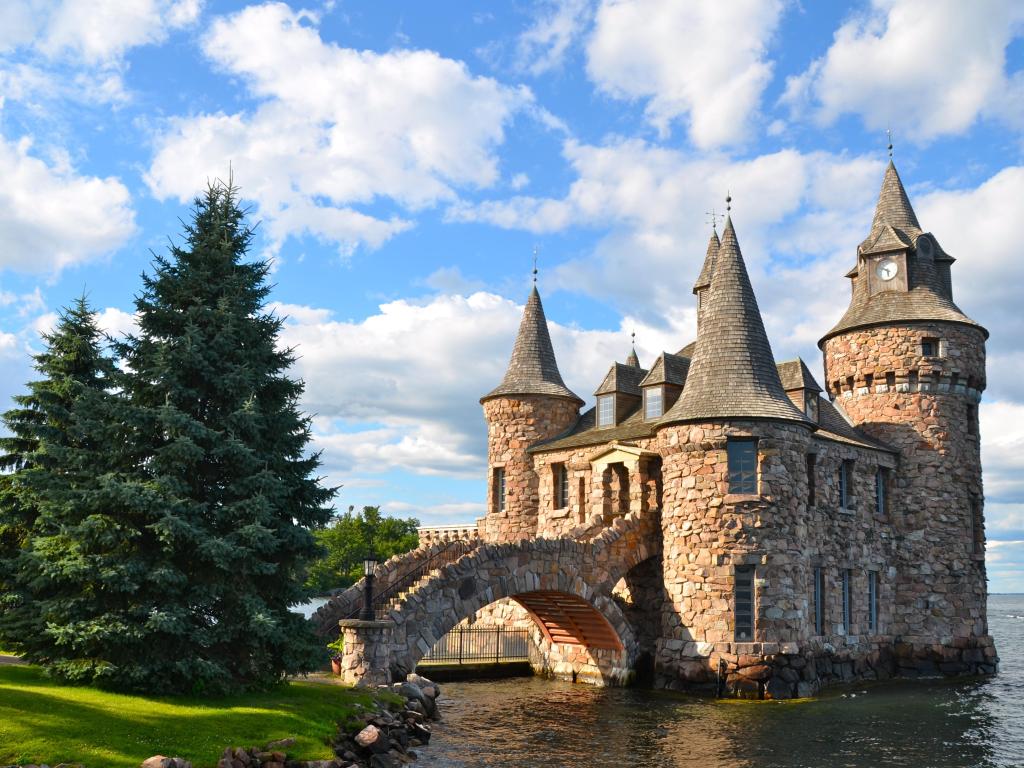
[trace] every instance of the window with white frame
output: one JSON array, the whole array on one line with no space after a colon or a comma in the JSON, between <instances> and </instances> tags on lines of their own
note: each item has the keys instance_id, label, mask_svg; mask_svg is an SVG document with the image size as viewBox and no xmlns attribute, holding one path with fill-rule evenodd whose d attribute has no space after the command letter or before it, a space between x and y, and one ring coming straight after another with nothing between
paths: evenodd
<instances>
[{"instance_id":1,"label":"window with white frame","mask_svg":"<svg viewBox=\"0 0 1024 768\"><path fill-rule=\"evenodd\" d=\"M553 464L554 496L554 509L563 509L567 507L569 502L569 474L566 465L562 463Z\"/></svg>"},{"instance_id":2,"label":"window with white frame","mask_svg":"<svg viewBox=\"0 0 1024 768\"><path fill-rule=\"evenodd\" d=\"M757 438L733 438L729 437L727 441L727 451L729 494L737 494L752 495L758 493L757 474Z\"/></svg>"},{"instance_id":3,"label":"window with white frame","mask_svg":"<svg viewBox=\"0 0 1024 768\"><path fill-rule=\"evenodd\" d=\"M736 642L753 642L754 618L754 565L735 566L734 581L734 616L735 630L734 634Z\"/></svg>"},{"instance_id":4,"label":"window with white frame","mask_svg":"<svg viewBox=\"0 0 1024 768\"><path fill-rule=\"evenodd\" d=\"M645 419L652 419L657 418L663 415L663 392L660 386L650 387L644 389L644 411Z\"/></svg>"},{"instance_id":5,"label":"window with white frame","mask_svg":"<svg viewBox=\"0 0 1024 768\"><path fill-rule=\"evenodd\" d=\"M805 414L807 418L814 422L817 422L819 417L818 402L818 398L817 394L810 392L806 392L805 401Z\"/></svg>"},{"instance_id":6,"label":"window with white frame","mask_svg":"<svg viewBox=\"0 0 1024 768\"><path fill-rule=\"evenodd\" d=\"M494 509L498 512L505 512L506 488L505 471L503 467L494 468L493 479Z\"/></svg>"},{"instance_id":7,"label":"window with white frame","mask_svg":"<svg viewBox=\"0 0 1024 768\"><path fill-rule=\"evenodd\" d=\"M597 426L610 426L615 424L615 408L614 395L600 395L597 400Z\"/></svg>"}]
</instances>

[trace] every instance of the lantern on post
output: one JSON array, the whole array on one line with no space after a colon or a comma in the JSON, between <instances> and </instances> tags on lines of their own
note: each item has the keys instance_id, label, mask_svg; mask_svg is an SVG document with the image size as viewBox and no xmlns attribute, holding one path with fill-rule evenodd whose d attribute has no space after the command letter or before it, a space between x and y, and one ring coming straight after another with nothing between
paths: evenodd
<instances>
[{"instance_id":1,"label":"lantern on post","mask_svg":"<svg viewBox=\"0 0 1024 768\"><path fill-rule=\"evenodd\" d=\"M364 605L360 619L368 621L372 621L376 618L373 603L373 584L375 573L375 569L378 563L376 556L371 553L366 556L363 561L364 571Z\"/></svg>"}]
</instances>

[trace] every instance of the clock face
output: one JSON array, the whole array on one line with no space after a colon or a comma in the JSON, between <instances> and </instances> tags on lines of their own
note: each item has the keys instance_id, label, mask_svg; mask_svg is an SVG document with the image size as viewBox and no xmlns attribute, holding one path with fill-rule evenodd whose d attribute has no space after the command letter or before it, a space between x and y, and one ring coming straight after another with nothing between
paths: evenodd
<instances>
[{"instance_id":1,"label":"clock face","mask_svg":"<svg viewBox=\"0 0 1024 768\"><path fill-rule=\"evenodd\" d=\"M886 281L893 279L898 273L899 269L897 263L890 259L885 259L878 264L876 268L876 273L881 280Z\"/></svg>"}]
</instances>

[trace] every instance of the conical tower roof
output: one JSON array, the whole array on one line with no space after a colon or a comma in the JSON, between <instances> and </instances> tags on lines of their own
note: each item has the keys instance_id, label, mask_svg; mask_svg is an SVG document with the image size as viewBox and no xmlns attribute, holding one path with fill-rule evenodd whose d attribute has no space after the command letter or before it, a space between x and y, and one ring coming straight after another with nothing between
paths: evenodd
<instances>
[{"instance_id":1,"label":"conical tower roof","mask_svg":"<svg viewBox=\"0 0 1024 768\"><path fill-rule=\"evenodd\" d=\"M729 418L776 419L809 423L805 416L787 397L782 385L731 220L728 218L717 254L693 357L681 396L661 420L660 424L688 421L707 421Z\"/></svg>"},{"instance_id":2,"label":"conical tower roof","mask_svg":"<svg viewBox=\"0 0 1024 768\"><path fill-rule=\"evenodd\" d=\"M546 319L538 290L535 284L526 304L508 368L500 385L482 398L481 402L494 397L524 395L546 395L571 399L582 405L583 401L565 386L558 369Z\"/></svg>"},{"instance_id":3,"label":"conical tower roof","mask_svg":"<svg viewBox=\"0 0 1024 768\"><path fill-rule=\"evenodd\" d=\"M819 342L819 348L831 337L856 328L902 322L945 321L976 326L987 336L988 332L963 313L952 299L948 268L953 258L944 252L933 235L923 232L895 166L891 160L886 169L873 218L871 231L858 248L858 265L846 275L855 280L850 305L841 319ZM882 255L906 253L906 289L871 292L868 272ZM938 269L942 263L946 270L945 279Z\"/></svg>"},{"instance_id":4,"label":"conical tower roof","mask_svg":"<svg viewBox=\"0 0 1024 768\"><path fill-rule=\"evenodd\" d=\"M922 231L900 177L892 160L890 160L885 172L872 223L871 233L865 243L876 240L881 230L888 226L894 228L898 233L911 236L911 241Z\"/></svg>"},{"instance_id":5,"label":"conical tower roof","mask_svg":"<svg viewBox=\"0 0 1024 768\"><path fill-rule=\"evenodd\" d=\"M720 241L717 232L714 228L707 247L706 256L700 273L693 287L693 293L696 294L701 290L709 287L714 269L715 261L720 245Z\"/></svg>"},{"instance_id":6,"label":"conical tower roof","mask_svg":"<svg viewBox=\"0 0 1024 768\"><path fill-rule=\"evenodd\" d=\"M631 351L626 360L626 365L632 367L637 368L641 368L637 353L634 345L631 349Z\"/></svg>"}]
</instances>

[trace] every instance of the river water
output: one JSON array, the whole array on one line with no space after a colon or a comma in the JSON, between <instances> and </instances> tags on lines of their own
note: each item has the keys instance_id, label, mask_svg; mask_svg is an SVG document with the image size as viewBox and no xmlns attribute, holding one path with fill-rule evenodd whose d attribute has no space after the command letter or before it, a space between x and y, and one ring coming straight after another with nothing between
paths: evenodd
<instances>
[{"instance_id":1,"label":"river water","mask_svg":"<svg viewBox=\"0 0 1024 768\"><path fill-rule=\"evenodd\" d=\"M626 766L677 768L819 768L825 766L906 766L914 768L1024 767L1024 595L993 595L989 601L989 624L1001 658L1000 673L992 679L964 681L893 681L830 692L817 699L794 702L754 702L718 701L636 689L599 688L529 678L488 682L450 683L443 686L443 721L435 726L431 744L422 750L417 765L427 768L474 768L481 765L508 768L622 768Z\"/></svg>"}]
</instances>

